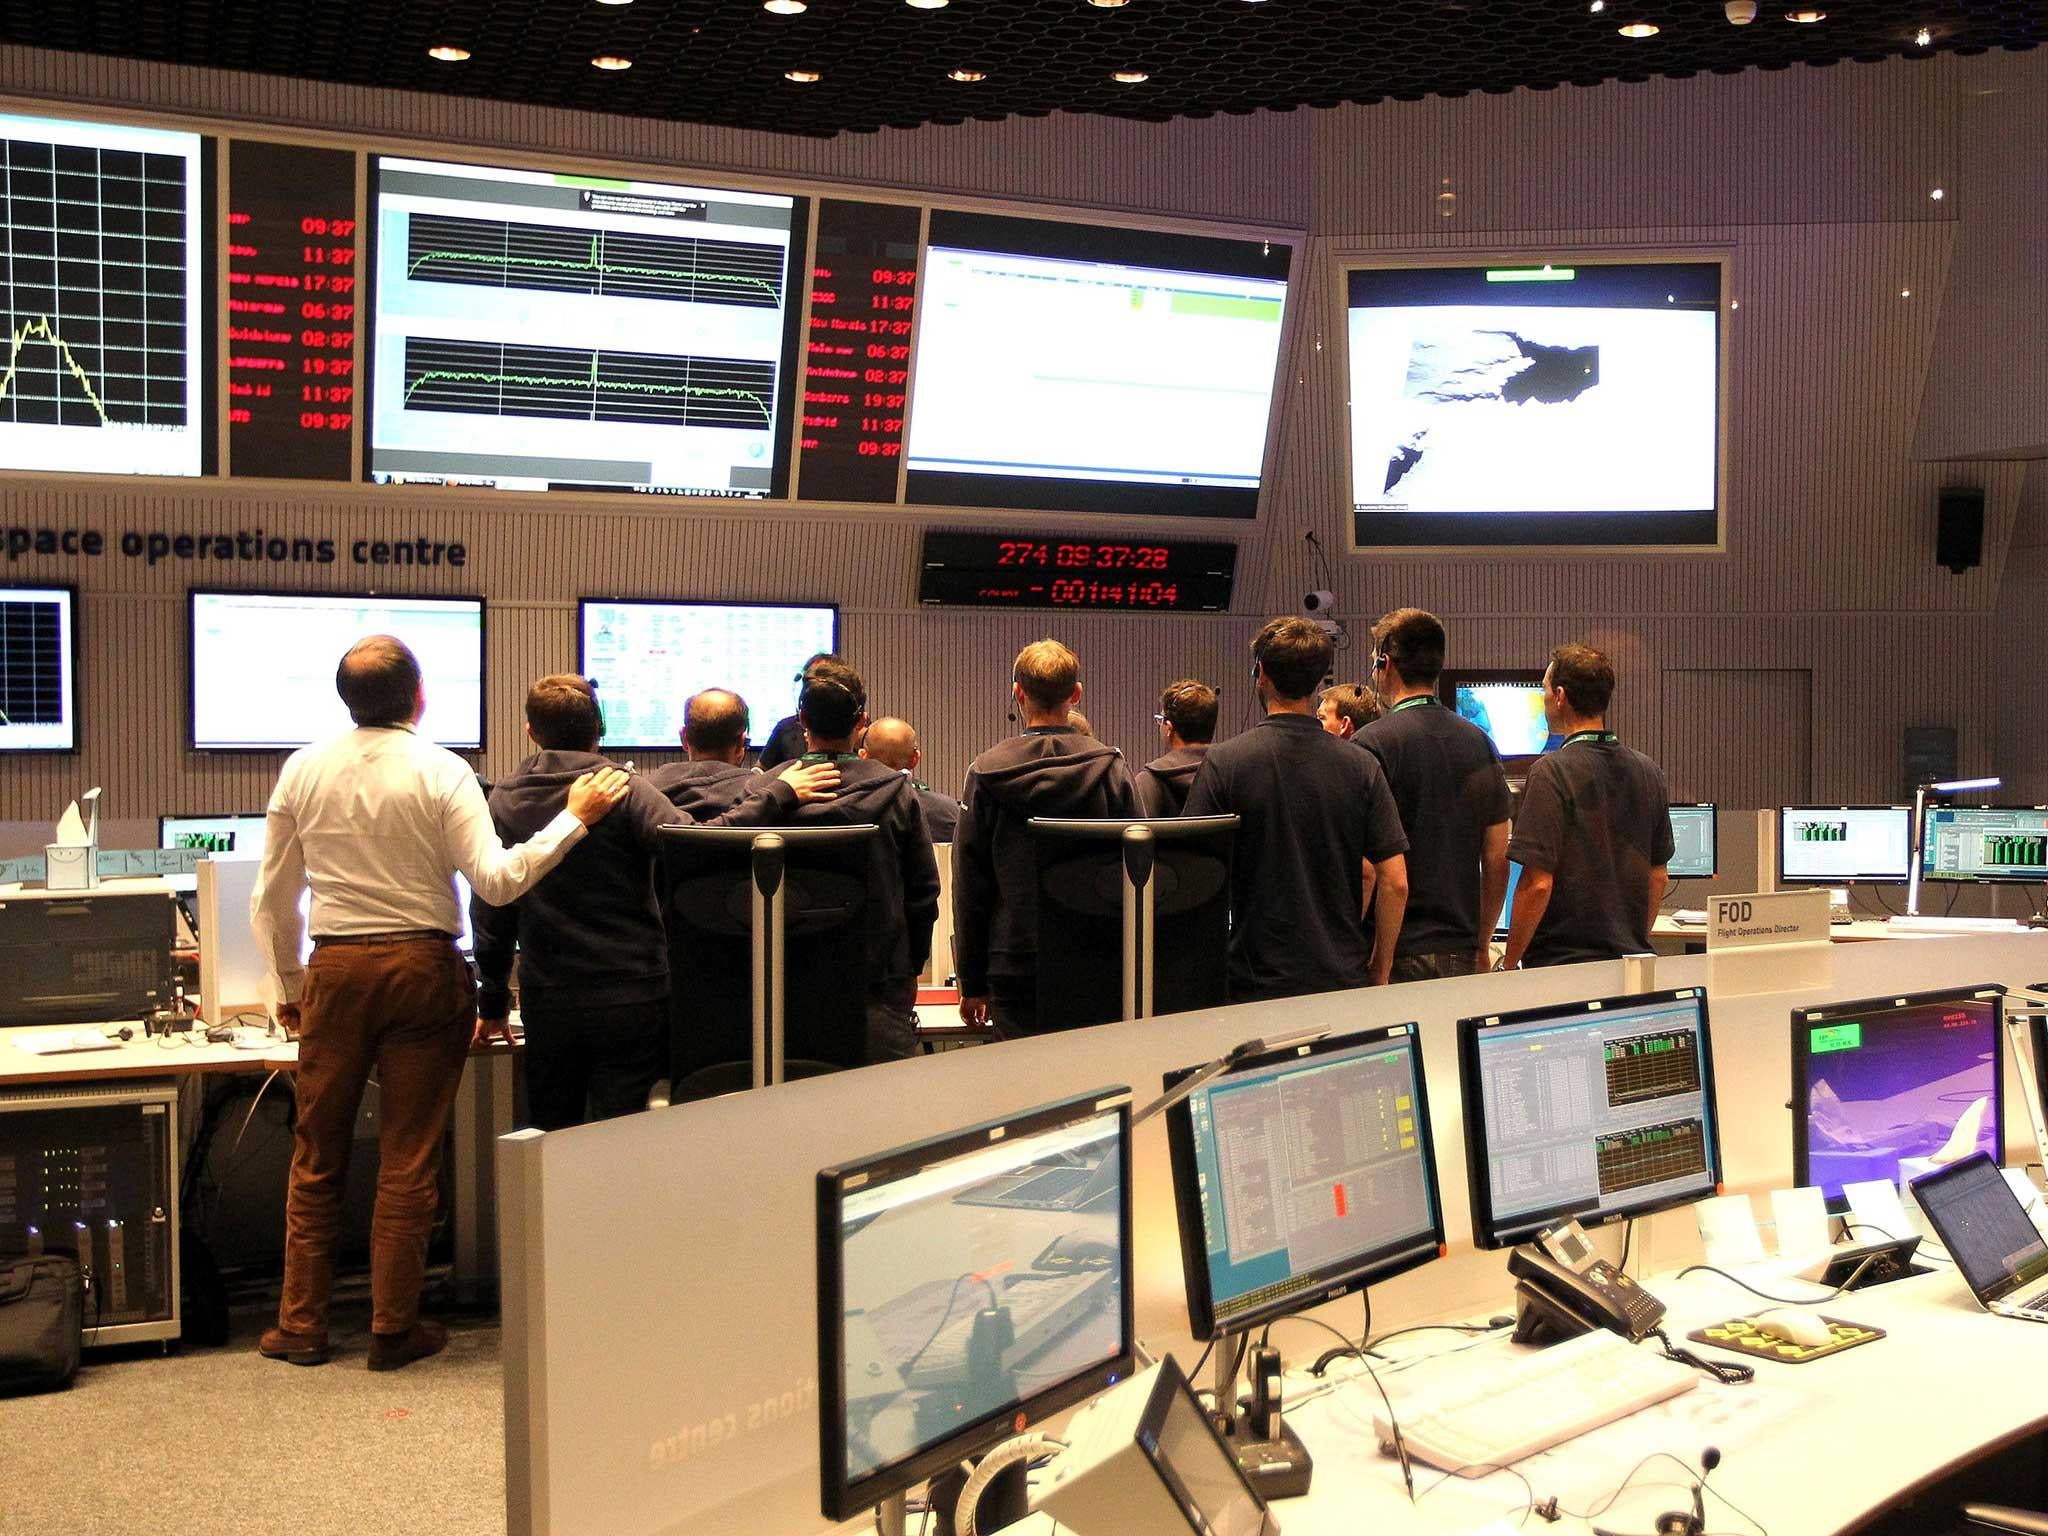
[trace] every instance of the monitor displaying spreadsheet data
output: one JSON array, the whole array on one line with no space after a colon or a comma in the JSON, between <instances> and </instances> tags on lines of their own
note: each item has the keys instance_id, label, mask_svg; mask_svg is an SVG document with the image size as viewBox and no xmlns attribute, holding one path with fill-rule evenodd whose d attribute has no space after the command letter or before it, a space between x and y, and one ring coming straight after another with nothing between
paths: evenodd
<instances>
[{"instance_id":1,"label":"monitor displaying spreadsheet data","mask_svg":"<svg viewBox=\"0 0 2048 1536\"><path fill-rule=\"evenodd\" d=\"M193 590L190 594L189 665L191 744L196 750L290 750L351 730L352 721L336 690L336 671L347 650L366 637L387 633L405 642L419 662L426 707L417 729L422 738L455 750L480 750L484 743L484 604L481 598L438 598L318 593L260 593Z\"/></svg>"},{"instance_id":2,"label":"monitor displaying spreadsheet data","mask_svg":"<svg viewBox=\"0 0 2048 1536\"><path fill-rule=\"evenodd\" d=\"M2030 884L2048 881L2048 807L1985 807L1929 806L1923 830L1921 875L1927 881Z\"/></svg>"},{"instance_id":3,"label":"monitor displaying spreadsheet data","mask_svg":"<svg viewBox=\"0 0 2048 1536\"><path fill-rule=\"evenodd\" d=\"M1460 1065L1475 1244L1488 1248L1511 1247L1570 1217L1585 1225L1637 1216L1710 1197L1719 1191L1721 1165L1706 994L1697 988L1524 1010L1459 1020Z\"/></svg>"},{"instance_id":4,"label":"monitor displaying spreadsheet data","mask_svg":"<svg viewBox=\"0 0 2048 1536\"><path fill-rule=\"evenodd\" d=\"M1790 884L1904 883L1909 877L1912 810L1905 806L1850 806L1846 807L1788 807L1779 809L1779 881Z\"/></svg>"},{"instance_id":5,"label":"monitor displaying spreadsheet data","mask_svg":"<svg viewBox=\"0 0 2048 1536\"><path fill-rule=\"evenodd\" d=\"M1671 804L1669 814L1673 836L1674 852L1667 865L1667 873L1672 879L1713 878L1718 872L1717 808L1711 803Z\"/></svg>"},{"instance_id":6,"label":"monitor displaying spreadsheet data","mask_svg":"<svg viewBox=\"0 0 2048 1536\"><path fill-rule=\"evenodd\" d=\"M727 604L584 598L580 606L580 670L596 683L606 726L601 745L607 750L678 748L688 697L707 688L736 692L749 706L751 745L763 746L777 721L795 713L801 668L812 655L837 649L838 610L832 605Z\"/></svg>"}]
</instances>

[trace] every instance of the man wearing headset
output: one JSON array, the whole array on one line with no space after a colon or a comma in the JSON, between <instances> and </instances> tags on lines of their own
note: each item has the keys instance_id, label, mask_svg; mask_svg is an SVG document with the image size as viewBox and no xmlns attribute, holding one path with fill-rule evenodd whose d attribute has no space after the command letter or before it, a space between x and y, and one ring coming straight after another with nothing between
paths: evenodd
<instances>
[{"instance_id":1,"label":"man wearing headset","mask_svg":"<svg viewBox=\"0 0 2048 1536\"><path fill-rule=\"evenodd\" d=\"M1269 621L1253 641L1252 681L1267 715L1261 724L1211 749L1195 778L1184 815L1237 814L1241 819L1233 854L1229 976L1232 1001L1278 998L1387 982L1407 900L1406 837L1377 759L1321 729L1311 704L1333 661L1333 642L1311 620L1297 617Z\"/></svg>"},{"instance_id":2,"label":"man wearing headset","mask_svg":"<svg viewBox=\"0 0 2048 1536\"><path fill-rule=\"evenodd\" d=\"M643 775L634 774L620 808L571 849L551 878L502 908L472 897L472 927L481 986L477 1038L509 1037L510 972L515 948L521 952L521 999L531 1122L546 1131L645 1109L649 1090L671 1066L667 948L654 876L659 826L689 819ZM604 725L594 686L583 676L550 675L532 684L526 703L526 733L537 750L494 787L487 802L500 836L522 837L553 820L577 776L610 765L597 751ZM831 798L839 774L830 764L791 768L711 824L759 825L801 802Z\"/></svg>"}]
</instances>

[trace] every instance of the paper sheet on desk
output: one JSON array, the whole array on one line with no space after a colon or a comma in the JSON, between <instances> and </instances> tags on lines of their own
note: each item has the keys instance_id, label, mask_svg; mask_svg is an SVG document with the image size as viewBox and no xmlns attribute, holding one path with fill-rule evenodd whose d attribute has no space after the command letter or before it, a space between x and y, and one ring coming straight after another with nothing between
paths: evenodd
<instances>
[{"instance_id":1,"label":"paper sheet on desk","mask_svg":"<svg viewBox=\"0 0 2048 1536\"><path fill-rule=\"evenodd\" d=\"M107 1037L96 1030L46 1032L16 1037L15 1043L22 1051L38 1056L119 1049L121 1042Z\"/></svg>"}]
</instances>

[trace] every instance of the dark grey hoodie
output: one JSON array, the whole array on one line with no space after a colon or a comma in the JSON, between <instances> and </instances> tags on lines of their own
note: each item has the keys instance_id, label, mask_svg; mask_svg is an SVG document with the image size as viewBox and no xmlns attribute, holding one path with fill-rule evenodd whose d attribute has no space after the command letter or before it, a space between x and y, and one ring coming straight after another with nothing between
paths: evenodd
<instances>
[{"instance_id":1,"label":"dark grey hoodie","mask_svg":"<svg viewBox=\"0 0 2048 1536\"><path fill-rule=\"evenodd\" d=\"M757 774L749 767L718 761L686 761L667 765L651 770L647 776L650 782L693 821L705 822L722 815L760 784Z\"/></svg>"},{"instance_id":2,"label":"dark grey hoodie","mask_svg":"<svg viewBox=\"0 0 2048 1536\"><path fill-rule=\"evenodd\" d=\"M1181 815L1196 773L1209 750L1208 742L1172 750L1146 764L1136 777L1136 788L1142 815L1151 818L1175 818Z\"/></svg>"},{"instance_id":3,"label":"dark grey hoodie","mask_svg":"<svg viewBox=\"0 0 2048 1536\"><path fill-rule=\"evenodd\" d=\"M954 845L953 887L955 961L963 997L987 996L989 974L1024 976L1036 971L1036 861L1027 824L1032 817L1123 818L1139 814L1134 784L1117 750L1068 727L1034 727L985 751L968 770Z\"/></svg>"}]
</instances>

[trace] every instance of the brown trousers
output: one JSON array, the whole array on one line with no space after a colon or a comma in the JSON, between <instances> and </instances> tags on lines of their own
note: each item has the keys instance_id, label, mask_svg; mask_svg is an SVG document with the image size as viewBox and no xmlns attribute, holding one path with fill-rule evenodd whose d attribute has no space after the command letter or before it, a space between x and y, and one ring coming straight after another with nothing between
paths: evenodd
<instances>
[{"instance_id":1,"label":"brown trousers","mask_svg":"<svg viewBox=\"0 0 2048 1536\"><path fill-rule=\"evenodd\" d=\"M406 1333L415 1322L436 1201L443 1139L470 1043L475 1015L475 989L469 965L449 940L411 939L385 943L321 945L308 964L301 1004L296 1134L287 1198L285 1260L279 1327L295 1333L324 1334L332 1290L342 1199L360 1100L373 1072L379 1089L380 1163L371 1234L372 1328L379 1333Z\"/></svg>"}]
</instances>

